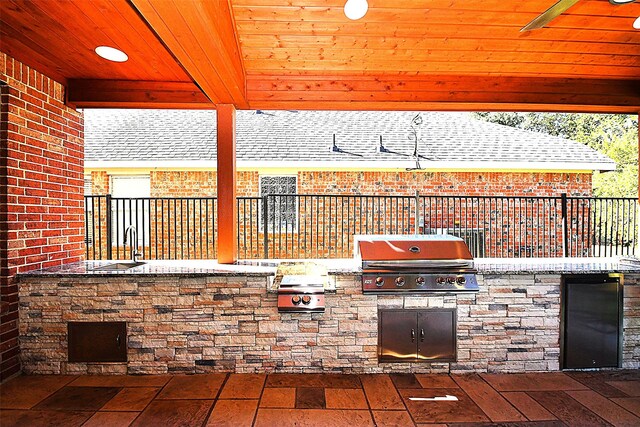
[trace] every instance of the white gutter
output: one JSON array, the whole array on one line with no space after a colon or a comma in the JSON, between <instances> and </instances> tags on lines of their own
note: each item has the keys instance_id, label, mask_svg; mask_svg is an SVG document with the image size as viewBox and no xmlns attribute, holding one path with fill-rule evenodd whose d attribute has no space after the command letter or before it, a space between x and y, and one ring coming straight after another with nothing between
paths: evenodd
<instances>
[{"instance_id":1,"label":"white gutter","mask_svg":"<svg viewBox=\"0 0 640 427\"><path fill-rule=\"evenodd\" d=\"M614 162L578 162L574 163L558 162L519 162L479 161L430 161L422 160L420 163L424 171L568 171L610 171L615 170L616 166ZM237 161L236 169L253 170L278 169L303 170L320 170L325 171L334 170L367 171L371 170L384 171L402 171L416 166L415 160L405 161ZM159 161L85 161L84 165L87 170L139 169L160 170L216 170L216 160L161 160Z\"/></svg>"}]
</instances>

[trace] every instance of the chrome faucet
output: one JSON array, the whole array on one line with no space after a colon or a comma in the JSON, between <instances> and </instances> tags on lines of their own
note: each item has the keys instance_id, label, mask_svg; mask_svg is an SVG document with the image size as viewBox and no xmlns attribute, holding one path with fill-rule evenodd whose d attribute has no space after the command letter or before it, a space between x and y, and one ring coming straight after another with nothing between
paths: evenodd
<instances>
[{"instance_id":1,"label":"chrome faucet","mask_svg":"<svg viewBox=\"0 0 640 427\"><path fill-rule=\"evenodd\" d=\"M131 258L133 262L137 262L137 257L143 255L137 251L137 231L134 225L130 225L125 229L124 236L124 244L126 248L127 242L127 236L131 230L132 236L131 243L130 248L131 246Z\"/></svg>"}]
</instances>

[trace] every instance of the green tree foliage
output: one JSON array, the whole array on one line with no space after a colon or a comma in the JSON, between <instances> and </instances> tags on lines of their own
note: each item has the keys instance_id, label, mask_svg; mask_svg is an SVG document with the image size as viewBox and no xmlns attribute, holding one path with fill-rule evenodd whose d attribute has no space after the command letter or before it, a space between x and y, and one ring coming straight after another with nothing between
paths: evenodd
<instances>
[{"instance_id":1,"label":"green tree foliage","mask_svg":"<svg viewBox=\"0 0 640 427\"><path fill-rule=\"evenodd\" d=\"M593 179L593 185L594 195L598 197L638 197L638 116L626 115L603 114L555 113L526 113L485 112L473 114L475 118L527 130L546 133L580 142L608 156L616 162L617 166L616 172L596 173Z\"/></svg>"}]
</instances>

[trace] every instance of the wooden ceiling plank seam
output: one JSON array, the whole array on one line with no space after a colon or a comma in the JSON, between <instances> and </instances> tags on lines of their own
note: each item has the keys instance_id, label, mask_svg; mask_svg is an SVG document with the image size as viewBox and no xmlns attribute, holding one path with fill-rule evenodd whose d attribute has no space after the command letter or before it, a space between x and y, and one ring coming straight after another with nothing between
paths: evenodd
<instances>
[{"instance_id":1,"label":"wooden ceiling plank seam","mask_svg":"<svg viewBox=\"0 0 640 427\"><path fill-rule=\"evenodd\" d=\"M481 14L477 11L427 8L419 10L413 9L378 9L370 6L364 18L356 22L365 24L394 22L411 23L418 23L423 22L427 24L439 23L459 25L484 25L497 22L504 26L512 26L520 28L538 16L540 12L503 12L484 9ZM282 7L276 8L234 7L234 12L238 21L271 22L291 22L302 21L312 23L340 23L345 21L343 8L314 7L296 8ZM551 26L560 26L564 25L573 28L577 25L583 26L588 24L592 27L616 31L625 24L633 22L634 16L599 16L564 13L552 21Z\"/></svg>"},{"instance_id":2,"label":"wooden ceiling plank seam","mask_svg":"<svg viewBox=\"0 0 640 427\"><path fill-rule=\"evenodd\" d=\"M616 66L629 66L636 67L640 66L640 55L619 55L576 53L502 52L498 54L492 51L464 50L457 50L453 51L433 49L418 50L392 49L315 49L308 48L296 49L284 49L276 48L245 51L244 58L265 60L286 61L298 58L321 60L345 60L369 62L386 61L418 62L425 61L464 61L468 60L494 62L516 62L531 63L534 56L537 63L544 63L553 64L557 63L570 64L594 64Z\"/></svg>"},{"instance_id":3,"label":"wooden ceiling plank seam","mask_svg":"<svg viewBox=\"0 0 640 427\"><path fill-rule=\"evenodd\" d=\"M355 25L351 24L331 25L318 25L313 23L299 22L288 23L278 22L273 22L263 25L253 21L236 21L239 33L240 40L246 35L271 35L275 33L283 35L294 35L301 34L324 35L381 36L400 38L444 37L507 39L515 37L524 40L537 40L564 41L569 39L584 42L598 42L607 41L619 43L638 43L639 34L637 30L619 31L612 32L600 30L582 29L578 31L566 29L549 27L541 31L533 31L516 34L513 27L507 27L498 25L484 26L480 32L476 26L454 25L435 24L419 26L404 24L379 24L371 25L364 23Z\"/></svg>"},{"instance_id":4,"label":"wooden ceiling plank seam","mask_svg":"<svg viewBox=\"0 0 640 427\"><path fill-rule=\"evenodd\" d=\"M43 44L43 35L38 34L32 24L18 19L14 20L22 27L20 29L16 28L6 21L8 16L13 16L6 7L3 11L2 22L3 31L9 28L13 30L13 33L20 37L22 40L29 41L29 45L31 49L36 51L42 55L50 55L52 50L58 49L55 46L62 46L69 47L73 46L71 50L71 57L68 62L71 64L78 63L80 64L84 62L84 57L80 51L75 48L81 43L69 43L59 31L48 32L46 36L46 40L49 44L53 43L53 46L50 45L46 47ZM42 21L47 20L41 16L41 24L44 28ZM38 9L33 9L32 12Z\"/></svg>"},{"instance_id":5,"label":"wooden ceiling plank seam","mask_svg":"<svg viewBox=\"0 0 640 427\"><path fill-rule=\"evenodd\" d=\"M181 8L182 14L191 12L189 22L202 22L201 37L193 33L201 44L202 48L211 64L219 73L233 100L239 97L246 99L244 79L245 75L241 57L236 40L234 30L227 20L232 19L231 11L225 8L218 11L219 7L208 9L207 4L199 1L193 4L198 6L198 10L189 8ZM215 37L209 37L208 40L213 43L217 51L223 52L225 56L209 55L208 46L202 44L203 39L213 32L215 33ZM218 6L227 4L225 1L217 2ZM195 26L190 26L192 32ZM224 23L228 24L226 29ZM212 17L212 13L217 14ZM207 20L203 20L205 16Z\"/></svg>"},{"instance_id":6,"label":"wooden ceiling plank seam","mask_svg":"<svg viewBox=\"0 0 640 427\"><path fill-rule=\"evenodd\" d=\"M464 63L421 61L403 65L403 71L422 73L457 73L461 74L474 73L500 73L512 75L537 75L541 74L535 63L485 62L476 62L468 61ZM363 70L372 73L397 70L392 63L376 63L371 64L328 60L315 61L311 60L299 61L290 60L285 63L275 61L246 59L247 68L270 72L279 71L288 67L296 69L314 71L326 69L350 71L355 70ZM612 67L596 65L565 64L557 63L548 65L554 69L545 73L550 76L558 75L591 76L603 76L632 78L638 75L636 67L628 67L624 66ZM527 70L528 65L533 70ZM416 68L409 68L410 65Z\"/></svg>"},{"instance_id":7,"label":"wooden ceiling plank seam","mask_svg":"<svg viewBox=\"0 0 640 427\"><path fill-rule=\"evenodd\" d=\"M386 37L372 38L365 38L330 36L316 37L256 36L244 38L243 49L261 49L310 48L341 49L345 48L358 49L392 49L396 48L426 50L431 49L440 50L459 49L470 50L518 52L541 52L568 53L585 52L587 44L574 41L556 42L533 40L502 40L459 38L439 38L405 39L400 42ZM589 54L607 54L635 56L630 48L630 44L616 43L588 43ZM640 42L637 48L640 52Z\"/></svg>"},{"instance_id":8,"label":"wooden ceiling plank seam","mask_svg":"<svg viewBox=\"0 0 640 427\"><path fill-rule=\"evenodd\" d=\"M539 14L545 11L553 2L547 1L528 1L478 0L453 1L449 0L431 0L424 2L413 0L399 0L383 2L378 0L369 4L370 9L409 9L414 10L427 9L451 9L474 12L481 12L487 10L506 13L526 12ZM624 16L638 12L640 5L636 4L630 4L623 7L612 5L601 0L597 1L583 1L571 7L571 13L590 15L600 15L604 16L624 14ZM318 0L296 1L289 1L285 4L279 0L272 1L254 0L233 0L234 7L270 8L275 9L282 7L297 8L305 8L318 7ZM338 8L343 8L345 0L324 0L321 7Z\"/></svg>"},{"instance_id":9,"label":"wooden ceiling plank seam","mask_svg":"<svg viewBox=\"0 0 640 427\"><path fill-rule=\"evenodd\" d=\"M252 101L265 101L269 100L284 101L342 101L365 102L369 101L382 102L397 102L408 101L419 102L423 101L446 102L460 101L482 103L506 103L516 101L520 103L555 103L578 104L610 104L630 106L640 105L640 97L629 94L625 96L594 95L589 93L582 94L518 93L513 93L505 91L497 91L489 93L459 91L439 92L397 92L389 91L385 92L351 91L338 90L334 91L292 91L263 91L252 93Z\"/></svg>"},{"instance_id":10,"label":"wooden ceiling plank seam","mask_svg":"<svg viewBox=\"0 0 640 427\"><path fill-rule=\"evenodd\" d=\"M131 0L133 5L153 30L157 36L165 45L176 59L180 63L190 76L193 81L199 86L212 103L216 104L221 103L221 99L203 74L199 70L194 61L186 51L177 37L171 30L150 0Z\"/></svg>"},{"instance_id":11,"label":"wooden ceiling plank seam","mask_svg":"<svg viewBox=\"0 0 640 427\"><path fill-rule=\"evenodd\" d=\"M561 79L552 80L546 79L521 79L517 81L504 79L486 78L448 79L440 76L429 80L413 80L369 79L355 80L321 79L310 76L302 80L273 76L272 78L248 79L248 91L267 91L312 90L316 91L333 90L382 92L386 91L407 92L449 92L453 91L487 93L493 93L500 91L519 93L576 94L587 93L611 96L627 96L634 93L640 93L640 80L606 82L591 80L586 82Z\"/></svg>"},{"instance_id":12,"label":"wooden ceiling plank seam","mask_svg":"<svg viewBox=\"0 0 640 427\"><path fill-rule=\"evenodd\" d=\"M636 114L639 106L628 107L601 105L589 105L546 104L492 103L466 103L456 102L452 103L420 102L377 103L373 102L356 102L342 101L320 102L316 101L305 104L297 102L260 102L252 101L249 109L274 110L308 110L353 111L368 110L391 111L500 111L527 112L566 112L589 113Z\"/></svg>"}]
</instances>

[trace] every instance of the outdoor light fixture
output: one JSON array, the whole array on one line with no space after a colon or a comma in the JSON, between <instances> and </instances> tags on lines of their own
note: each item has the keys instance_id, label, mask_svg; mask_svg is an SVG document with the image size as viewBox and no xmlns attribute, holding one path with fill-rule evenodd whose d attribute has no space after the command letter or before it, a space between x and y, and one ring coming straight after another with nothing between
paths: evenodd
<instances>
[{"instance_id":1,"label":"outdoor light fixture","mask_svg":"<svg viewBox=\"0 0 640 427\"><path fill-rule=\"evenodd\" d=\"M98 46L95 50L96 54L105 59L110 61L117 62L124 62L128 60L128 56L122 51L118 49L106 46Z\"/></svg>"},{"instance_id":2,"label":"outdoor light fixture","mask_svg":"<svg viewBox=\"0 0 640 427\"><path fill-rule=\"evenodd\" d=\"M347 1L344 7L344 12L347 18L352 20L356 20L360 19L366 15L368 9L368 5L367 0L347 0Z\"/></svg>"},{"instance_id":3,"label":"outdoor light fixture","mask_svg":"<svg viewBox=\"0 0 640 427\"><path fill-rule=\"evenodd\" d=\"M618 5L630 3L634 2L636 0L609 0L611 4L616 5Z\"/></svg>"},{"instance_id":4,"label":"outdoor light fixture","mask_svg":"<svg viewBox=\"0 0 640 427\"><path fill-rule=\"evenodd\" d=\"M640 17L639 17L634 21L633 26L633 28L636 29L640 30Z\"/></svg>"}]
</instances>

